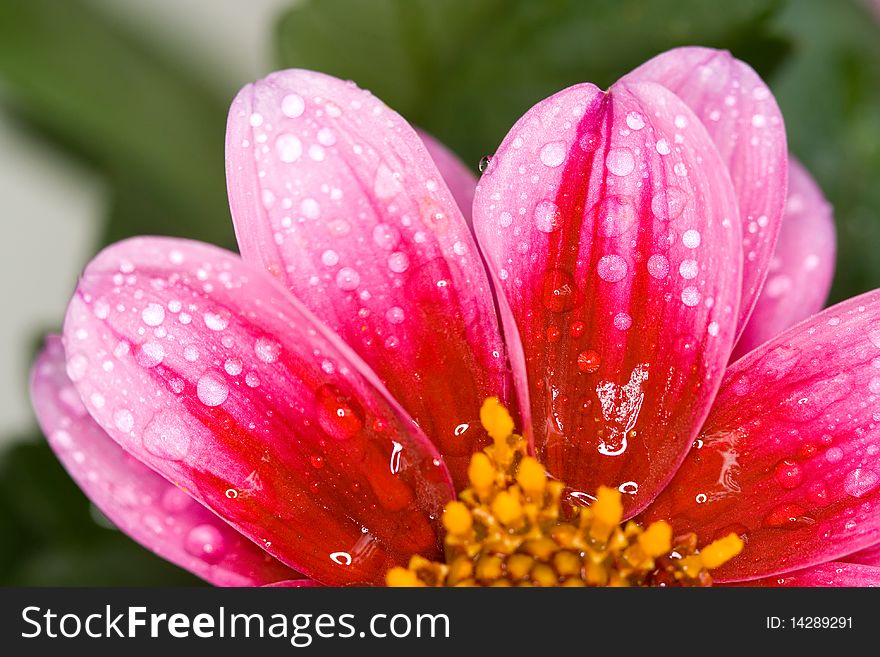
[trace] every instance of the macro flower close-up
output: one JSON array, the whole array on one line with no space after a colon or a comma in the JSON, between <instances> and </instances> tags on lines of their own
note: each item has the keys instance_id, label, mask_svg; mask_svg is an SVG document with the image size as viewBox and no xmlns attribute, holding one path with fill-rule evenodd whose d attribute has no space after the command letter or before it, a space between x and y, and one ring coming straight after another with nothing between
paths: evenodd
<instances>
[{"instance_id":1,"label":"macro flower close-up","mask_svg":"<svg viewBox=\"0 0 880 657\"><path fill-rule=\"evenodd\" d=\"M874 586L880 579L880 295L870 291L823 310L834 270L836 241L831 207L810 173L789 154L784 117L770 88L749 65L723 50L690 46L659 53L603 90L584 79L531 106L481 164L479 179L444 146L353 82L305 69L281 70L241 89L229 108L225 148L228 197L239 253L180 237L135 237L109 245L85 267L67 308L62 334L49 337L32 368L31 400L48 442L75 481L112 524L158 555L217 585L636 585L681 586L718 584Z\"/></svg>"}]
</instances>

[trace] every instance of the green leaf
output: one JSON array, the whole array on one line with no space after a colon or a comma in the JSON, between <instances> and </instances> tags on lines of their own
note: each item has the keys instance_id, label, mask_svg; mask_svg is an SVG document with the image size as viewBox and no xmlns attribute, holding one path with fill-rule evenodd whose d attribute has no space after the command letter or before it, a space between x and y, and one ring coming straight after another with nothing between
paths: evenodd
<instances>
[{"instance_id":1,"label":"green leaf","mask_svg":"<svg viewBox=\"0 0 880 657\"><path fill-rule=\"evenodd\" d=\"M638 0L549 0L539 3L526 0L313 0L299 3L284 16L278 29L278 54L283 66L309 68L348 78L369 89L415 123L436 134L471 163L492 150L516 119L535 102L573 83L590 81L604 87L649 57L671 47L695 43L727 48L767 69L777 65L787 46L765 28L779 2L751 0L725 4L724 11L702 0L680 0L676 3Z\"/></svg>"},{"instance_id":2,"label":"green leaf","mask_svg":"<svg viewBox=\"0 0 880 657\"><path fill-rule=\"evenodd\" d=\"M75 151L115 179L125 178L125 192L137 187L135 198L119 202L133 208L153 195L158 199L148 232L181 235L228 245L234 244L227 208L224 181L223 150L227 103L178 63L168 61L80 0L1 0L0 5L0 88L7 103L29 123ZM116 215L108 234L132 234L127 215Z\"/></svg>"}]
</instances>

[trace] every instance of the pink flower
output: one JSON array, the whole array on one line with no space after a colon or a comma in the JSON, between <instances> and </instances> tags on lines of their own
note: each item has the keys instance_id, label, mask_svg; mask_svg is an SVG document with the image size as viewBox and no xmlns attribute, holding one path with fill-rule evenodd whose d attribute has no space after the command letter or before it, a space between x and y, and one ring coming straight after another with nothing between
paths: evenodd
<instances>
[{"instance_id":1,"label":"pink flower","mask_svg":"<svg viewBox=\"0 0 880 657\"><path fill-rule=\"evenodd\" d=\"M473 180L435 141L423 141L401 117L354 84L309 71L281 71L243 89L231 106L227 138L227 175L231 209L242 256L183 239L142 237L109 246L87 266L67 311L63 340L52 337L34 367L32 400L50 443L80 486L119 527L156 552L216 584L267 584L307 577L328 585L383 582L387 570L417 554L439 557L443 506L466 485L469 457L490 441L479 428L479 408L490 396L513 408L534 454L583 501L604 484L623 491L625 516L668 521L677 533L696 532L702 545L734 531L747 546L714 574L723 582L783 577L799 584L867 584L880 582L880 513L880 434L880 293L872 292L819 313L830 283L835 242L830 209L806 171L789 162L782 116L769 89L748 66L723 52L688 47L659 55L604 92L586 83L563 90L527 111L499 146L473 197L473 235L455 200L473 195Z\"/></svg>"}]
</instances>

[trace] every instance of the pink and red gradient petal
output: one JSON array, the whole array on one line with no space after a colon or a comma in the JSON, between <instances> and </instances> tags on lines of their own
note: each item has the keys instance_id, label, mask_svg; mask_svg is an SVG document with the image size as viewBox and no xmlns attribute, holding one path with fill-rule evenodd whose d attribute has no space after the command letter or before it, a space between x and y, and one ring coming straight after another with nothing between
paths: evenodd
<instances>
[{"instance_id":1,"label":"pink and red gradient petal","mask_svg":"<svg viewBox=\"0 0 880 657\"><path fill-rule=\"evenodd\" d=\"M453 493L448 474L432 445L358 357L266 274L243 263L238 256L208 245L166 238L140 238L118 243L99 254L85 270L66 314L64 340L69 374L93 418L128 452L179 486L282 562L324 583L381 582L389 566L406 562L411 554L438 554L437 517Z\"/></svg>"},{"instance_id":2,"label":"pink and red gradient petal","mask_svg":"<svg viewBox=\"0 0 880 657\"><path fill-rule=\"evenodd\" d=\"M845 301L802 323L745 356L729 368L713 408L694 447L670 485L644 514L643 520L668 519L678 533L694 531L706 542L732 531L741 535L747 543L742 554L712 574L720 581L747 580L789 572L833 560L880 543L880 517L875 510L880 500L880 425L877 420L880 397L880 290Z\"/></svg>"},{"instance_id":3,"label":"pink and red gradient petal","mask_svg":"<svg viewBox=\"0 0 880 657\"><path fill-rule=\"evenodd\" d=\"M790 327L822 309L831 286L835 263L836 242L832 208L811 176L794 158L789 157L789 183L785 214L777 243L769 268L769 273L750 319L734 351L734 360Z\"/></svg>"},{"instance_id":4,"label":"pink and red gradient petal","mask_svg":"<svg viewBox=\"0 0 880 657\"><path fill-rule=\"evenodd\" d=\"M249 586L262 585L297 577L297 573L272 557L178 488L125 451L111 439L89 414L65 371L65 354L59 337L51 335L34 365L31 392L38 419L51 447L71 476L93 502L117 527L150 550L213 584L220 586ZM127 426L131 416L121 410L115 417L117 424Z\"/></svg>"},{"instance_id":5,"label":"pink and red gradient petal","mask_svg":"<svg viewBox=\"0 0 880 657\"><path fill-rule=\"evenodd\" d=\"M697 115L714 141L730 174L738 199L742 230L743 264L743 290L738 319L738 335L742 332L761 291L780 228L785 204L788 172L786 135L782 114L771 92L753 69L727 52L699 47L682 47L665 52L643 64L623 79L657 82L677 94Z\"/></svg>"},{"instance_id":6,"label":"pink and red gradient petal","mask_svg":"<svg viewBox=\"0 0 880 657\"><path fill-rule=\"evenodd\" d=\"M623 82L606 93L591 85L573 86L535 105L509 132L480 181L474 205L474 228L517 326L505 326L507 339L523 339L525 373L516 372L529 388L518 390L521 407L530 408L535 452L555 476L587 495L599 485L615 485L626 491L626 514L631 515L645 507L662 489L685 454L709 408L732 348L741 286L741 235L734 191L720 155L699 120L681 100L658 84Z\"/></svg>"},{"instance_id":7,"label":"pink and red gradient petal","mask_svg":"<svg viewBox=\"0 0 880 657\"><path fill-rule=\"evenodd\" d=\"M742 583L747 586L774 587L876 587L880 586L880 568L871 566L840 562L829 562L794 572L784 574L777 577L766 578Z\"/></svg>"},{"instance_id":8,"label":"pink and red gradient petal","mask_svg":"<svg viewBox=\"0 0 880 657\"><path fill-rule=\"evenodd\" d=\"M457 484L464 484L469 455L482 444L479 432L469 428L478 422L479 404L489 395L509 401L510 389L505 356L488 280L468 225L421 138L400 116L366 91L335 78L304 70L281 71L241 90L229 113L226 151L229 198L242 258L269 271L374 370L380 379L440 450Z\"/></svg>"}]
</instances>

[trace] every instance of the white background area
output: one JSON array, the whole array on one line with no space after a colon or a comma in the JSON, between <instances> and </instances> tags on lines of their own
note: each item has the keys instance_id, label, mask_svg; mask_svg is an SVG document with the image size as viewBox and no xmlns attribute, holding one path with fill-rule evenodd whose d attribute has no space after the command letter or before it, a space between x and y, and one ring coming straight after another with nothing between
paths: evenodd
<instances>
[{"instance_id":1,"label":"white background area","mask_svg":"<svg viewBox=\"0 0 880 657\"><path fill-rule=\"evenodd\" d=\"M107 206L103 183L100 176L25 132L0 109L0 219L3 237L0 264L0 442L27 431L35 424L26 388L32 343L40 331L58 331L77 276L93 254L100 221ZM269 72L273 67L271 59L275 22L279 12L293 4L288 0L90 0L131 30L146 35L232 97L240 86Z\"/></svg>"}]
</instances>

